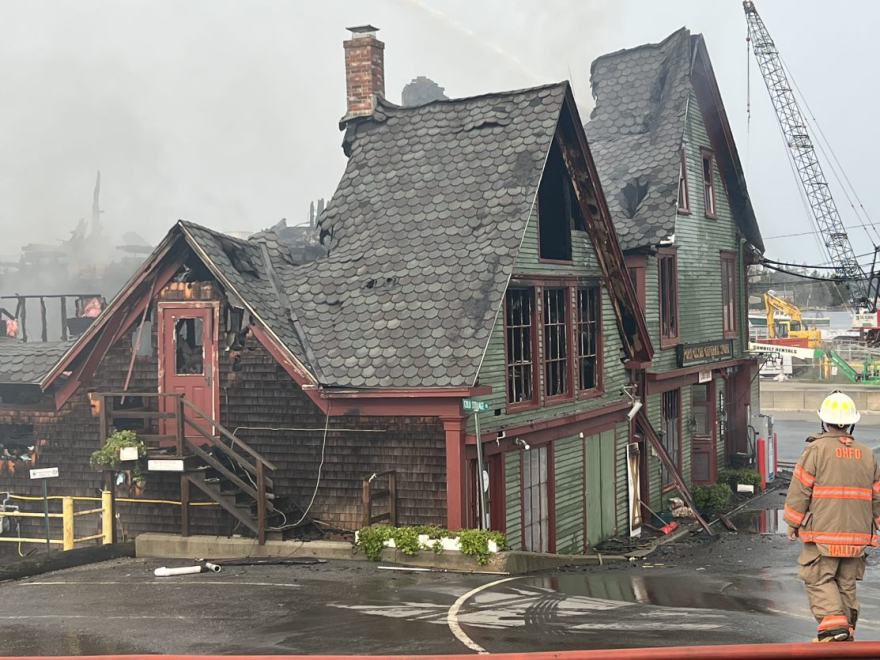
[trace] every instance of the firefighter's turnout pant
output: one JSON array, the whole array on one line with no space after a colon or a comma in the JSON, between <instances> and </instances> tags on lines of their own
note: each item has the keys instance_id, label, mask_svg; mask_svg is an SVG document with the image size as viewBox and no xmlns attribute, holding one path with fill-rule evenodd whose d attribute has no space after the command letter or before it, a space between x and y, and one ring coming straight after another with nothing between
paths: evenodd
<instances>
[{"instance_id":1,"label":"firefighter's turnout pant","mask_svg":"<svg viewBox=\"0 0 880 660\"><path fill-rule=\"evenodd\" d=\"M820 555L815 543L805 543L799 559L799 566L798 576L805 584L811 611L818 623L819 634L832 630L854 628L858 619L859 605L856 595L856 582L862 579L865 571L866 557L834 557Z\"/></svg>"}]
</instances>

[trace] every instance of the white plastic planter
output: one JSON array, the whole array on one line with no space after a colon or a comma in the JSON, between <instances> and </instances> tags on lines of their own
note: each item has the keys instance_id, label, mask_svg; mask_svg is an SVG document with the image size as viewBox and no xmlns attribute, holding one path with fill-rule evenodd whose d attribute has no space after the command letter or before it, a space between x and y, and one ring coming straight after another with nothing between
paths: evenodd
<instances>
[{"instance_id":1,"label":"white plastic planter","mask_svg":"<svg viewBox=\"0 0 880 660\"><path fill-rule=\"evenodd\" d=\"M429 548L433 548L438 541L444 551L452 551L461 552L461 546L458 537L437 539L431 539L426 535L419 535L418 539L420 544ZM499 551L497 543L490 539L487 544L489 553L493 554ZM384 546L390 548L396 548L396 542L392 539L384 541ZM356 543L359 537L359 532L356 531L355 538Z\"/></svg>"}]
</instances>

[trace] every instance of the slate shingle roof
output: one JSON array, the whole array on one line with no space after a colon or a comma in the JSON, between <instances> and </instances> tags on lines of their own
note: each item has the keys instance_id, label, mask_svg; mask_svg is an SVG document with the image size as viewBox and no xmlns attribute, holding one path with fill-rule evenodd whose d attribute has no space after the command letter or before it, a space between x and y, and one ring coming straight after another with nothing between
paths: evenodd
<instances>
[{"instance_id":1,"label":"slate shingle roof","mask_svg":"<svg viewBox=\"0 0 880 660\"><path fill-rule=\"evenodd\" d=\"M189 223L180 223L185 231L279 337L323 385L347 387L445 387L473 385L520 246L568 86L562 83L532 89L436 102L404 109L381 101L373 116L349 125L344 144L349 157L346 171L319 224L330 256L305 265L295 265L270 231L250 241L236 241ZM247 252L257 274L240 273L221 244L226 239ZM274 291L257 245L264 241L281 290Z\"/></svg>"},{"instance_id":2,"label":"slate shingle roof","mask_svg":"<svg viewBox=\"0 0 880 660\"><path fill-rule=\"evenodd\" d=\"M680 152L685 126L687 103L691 87L690 74L692 54L691 38L687 29L681 29L658 44L650 44L601 56L591 66L591 81L596 105L585 128L603 189L621 246L624 250L657 244L674 233L677 204L677 190L680 166Z\"/></svg>"},{"instance_id":3,"label":"slate shingle roof","mask_svg":"<svg viewBox=\"0 0 880 660\"><path fill-rule=\"evenodd\" d=\"M15 340L0 340L0 384L40 384L50 371L72 345L75 341L51 342L23 342Z\"/></svg>"}]
</instances>

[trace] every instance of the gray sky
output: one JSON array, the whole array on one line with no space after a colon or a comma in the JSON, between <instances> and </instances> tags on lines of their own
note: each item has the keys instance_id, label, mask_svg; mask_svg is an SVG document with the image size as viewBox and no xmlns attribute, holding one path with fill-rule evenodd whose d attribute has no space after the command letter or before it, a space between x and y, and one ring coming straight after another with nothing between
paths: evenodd
<instances>
[{"instance_id":1,"label":"gray sky","mask_svg":"<svg viewBox=\"0 0 880 660\"><path fill-rule=\"evenodd\" d=\"M752 122L747 133L745 21L740 0L348 0L307 2L299 0L38 0L4 4L0 25L0 203L1 253L16 253L21 243L66 238L79 217L89 217L95 172L101 169L103 220L118 233L134 229L152 241L157 239L180 217L226 231L258 230L283 218L302 222L312 199L331 196L344 167L337 123L345 108L342 41L347 37L346 26L369 22L381 28L379 36L386 44L386 86L389 99L399 103L401 87L418 75L432 77L453 97L518 88L571 78L584 121L593 103L589 91L589 64L599 54L660 40L683 25L705 36L743 161L748 163L747 180L765 238L810 231L763 83L752 61ZM880 2L845 0L829 11L827 0L757 0L760 12L870 214L880 217L872 173L880 134L870 129L880 100L871 67L877 60ZM815 263L823 260L812 235L766 241L771 257ZM865 230L851 231L857 254L872 250ZM858 223L843 196L837 200L847 224Z\"/></svg>"}]
</instances>

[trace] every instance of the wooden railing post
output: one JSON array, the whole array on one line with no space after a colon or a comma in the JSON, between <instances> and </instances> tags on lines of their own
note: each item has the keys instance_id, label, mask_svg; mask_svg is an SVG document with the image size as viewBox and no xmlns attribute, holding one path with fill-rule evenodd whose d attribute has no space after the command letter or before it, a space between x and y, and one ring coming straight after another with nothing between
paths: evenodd
<instances>
[{"instance_id":1,"label":"wooden railing post","mask_svg":"<svg viewBox=\"0 0 880 660\"><path fill-rule=\"evenodd\" d=\"M397 525L397 495L396 472L393 471L388 474L389 509L390 518L389 522L391 526L396 527Z\"/></svg>"},{"instance_id":2,"label":"wooden railing post","mask_svg":"<svg viewBox=\"0 0 880 660\"><path fill-rule=\"evenodd\" d=\"M72 497L66 496L62 498L62 515L63 537L63 550L66 551L74 549L74 501Z\"/></svg>"},{"instance_id":3,"label":"wooden railing post","mask_svg":"<svg viewBox=\"0 0 880 660\"><path fill-rule=\"evenodd\" d=\"M181 457L184 455L184 448L185 428L183 395L177 395L175 398L175 416L176 428L175 430L177 446L177 455Z\"/></svg>"},{"instance_id":4,"label":"wooden railing post","mask_svg":"<svg viewBox=\"0 0 880 660\"><path fill-rule=\"evenodd\" d=\"M258 537L258 542L261 546L265 544L266 536L266 493L265 470L264 465L262 461L257 461L257 497Z\"/></svg>"},{"instance_id":5,"label":"wooden railing post","mask_svg":"<svg viewBox=\"0 0 880 660\"><path fill-rule=\"evenodd\" d=\"M189 481L188 477L184 472L180 476L181 489L181 533L184 538L190 536L189 507L190 498L189 491Z\"/></svg>"},{"instance_id":6,"label":"wooden railing post","mask_svg":"<svg viewBox=\"0 0 880 660\"><path fill-rule=\"evenodd\" d=\"M113 501L112 492L108 490L103 490L102 495L102 544L107 545L114 543L113 532L115 527L113 515Z\"/></svg>"},{"instance_id":7,"label":"wooden railing post","mask_svg":"<svg viewBox=\"0 0 880 660\"><path fill-rule=\"evenodd\" d=\"M372 514L371 483L370 478L364 478L362 486L362 527L369 527L372 523Z\"/></svg>"}]
</instances>

